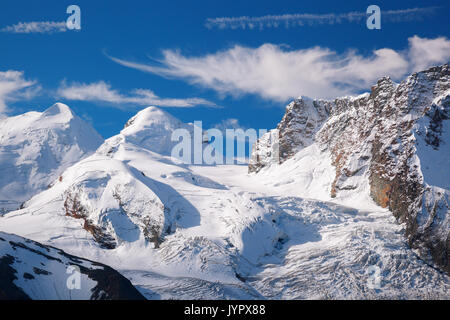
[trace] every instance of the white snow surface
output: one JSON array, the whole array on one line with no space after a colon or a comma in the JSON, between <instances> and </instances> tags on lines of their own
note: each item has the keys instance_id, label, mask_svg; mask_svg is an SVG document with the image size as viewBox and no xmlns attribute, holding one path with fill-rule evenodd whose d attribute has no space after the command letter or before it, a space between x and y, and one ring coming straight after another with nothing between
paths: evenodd
<instances>
[{"instance_id":1,"label":"white snow surface","mask_svg":"<svg viewBox=\"0 0 450 320\"><path fill-rule=\"evenodd\" d=\"M123 274L149 299L363 299L371 298L380 299L450 299L450 280L448 276L423 262L408 247L403 235L403 226L396 223L392 213L375 205L366 192L340 192L337 198L331 199L329 190L335 171L328 153L319 149L316 144L308 146L280 165L275 164L257 174L247 174L247 165L193 166L182 164L168 156L166 142L156 138L152 117L161 115L155 107L140 112L131 124L118 135L107 140L95 153L66 170L51 188L33 197L23 208L0 217L0 230L16 234L60 248L69 253L109 265ZM64 204L69 192L77 193L91 223L103 228L118 244L114 249L103 249L83 227L83 220L67 216ZM147 220L158 228L161 241L159 247L144 238ZM359 190L367 190L366 177L354 177ZM165 121L157 120L156 130L166 137ZM176 127L184 125L170 120ZM156 139L162 144L151 143Z\"/></svg>"}]
</instances>

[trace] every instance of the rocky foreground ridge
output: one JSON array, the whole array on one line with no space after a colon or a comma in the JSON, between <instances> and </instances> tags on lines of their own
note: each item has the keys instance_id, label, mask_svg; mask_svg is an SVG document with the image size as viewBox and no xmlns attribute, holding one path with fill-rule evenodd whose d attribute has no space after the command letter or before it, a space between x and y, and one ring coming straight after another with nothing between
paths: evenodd
<instances>
[{"instance_id":1,"label":"rocky foreground ridge","mask_svg":"<svg viewBox=\"0 0 450 320\"><path fill-rule=\"evenodd\" d=\"M62 299L67 300L71 299L78 300L143 300L144 298L134 286L128 280L115 270L105 265L68 254L59 249L8 233L0 232L0 300L53 300Z\"/></svg>"}]
</instances>

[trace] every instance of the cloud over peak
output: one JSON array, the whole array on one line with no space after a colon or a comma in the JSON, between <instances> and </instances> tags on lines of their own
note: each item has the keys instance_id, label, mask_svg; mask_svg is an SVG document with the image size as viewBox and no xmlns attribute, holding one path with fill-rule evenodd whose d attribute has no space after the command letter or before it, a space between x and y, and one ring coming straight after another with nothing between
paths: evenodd
<instances>
[{"instance_id":1,"label":"cloud over peak","mask_svg":"<svg viewBox=\"0 0 450 320\"><path fill-rule=\"evenodd\" d=\"M221 94L235 95L244 94L255 94L269 100L284 101L302 95L318 98L332 98L337 96L350 95L366 90L381 77L390 76L395 80L399 80L409 73L421 70L429 66L448 62L450 58L450 41L444 37L429 39L415 36L408 39L408 47L404 50L399 51L388 48L381 48L368 55L363 55L354 50L341 54L327 48L318 46L305 49L289 50L277 45L267 44L254 48L237 45L229 49L202 56L190 57L182 55L179 51L169 50L163 51L163 57L157 66L110 57L114 61L124 66L170 78L181 78L193 84L212 89Z\"/></svg>"},{"instance_id":2,"label":"cloud over peak","mask_svg":"<svg viewBox=\"0 0 450 320\"><path fill-rule=\"evenodd\" d=\"M0 117L6 112L8 111L7 104L9 102L13 102L19 100L25 100L30 99L38 94L41 89L35 80L30 80L25 78L22 71L9 70L7 71L0 71Z\"/></svg>"},{"instance_id":3,"label":"cloud over peak","mask_svg":"<svg viewBox=\"0 0 450 320\"><path fill-rule=\"evenodd\" d=\"M200 98L187 98L183 99L173 98L162 98L156 95L153 91L145 89L136 89L128 94L123 94L116 90L111 88L111 85L103 81L94 82L89 84L83 83L73 83L68 85L66 81L62 81L60 86L57 91L57 96L63 98L70 100L101 102L109 103L120 108L124 108L128 105L143 106L156 105L162 107L193 107L201 105L211 107L217 107L213 102Z\"/></svg>"}]
</instances>

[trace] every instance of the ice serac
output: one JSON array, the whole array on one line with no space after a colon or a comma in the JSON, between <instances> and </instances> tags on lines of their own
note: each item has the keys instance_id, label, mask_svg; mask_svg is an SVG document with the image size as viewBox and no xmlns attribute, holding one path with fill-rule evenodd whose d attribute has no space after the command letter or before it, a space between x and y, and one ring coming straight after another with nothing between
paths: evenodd
<instances>
[{"instance_id":1,"label":"ice serac","mask_svg":"<svg viewBox=\"0 0 450 320\"><path fill-rule=\"evenodd\" d=\"M57 178L62 171L95 151L104 139L87 123L80 118L67 106L61 103L57 103L43 112L30 112L20 115L0 120L0 213L17 209L24 202L40 191L45 190L51 182Z\"/></svg>"},{"instance_id":2,"label":"ice serac","mask_svg":"<svg viewBox=\"0 0 450 320\"><path fill-rule=\"evenodd\" d=\"M449 65L445 64L411 75L398 85L388 77L382 78L372 88L370 93L355 97L338 98L333 101L311 101L312 106L323 105L323 109L315 108L323 117L312 117L311 108L293 108L298 102L291 103L277 129L279 137L279 161L269 161L267 156L273 153L276 137L272 139L273 143L267 143L267 138L263 137L254 147L249 172L256 172L275 163L282 163L310 144L316 144L320 150L328 152L335 170L330 187L330 196L336 198L343 194L362 192L369 192L373 200L382 207L389 208L398 220L406 225L406 236L411 247L417 250L422 258L450 273L450 211L449 206L450 184L450 126L449 122L450 102L450 74ZM316 123L309 119L319 119Z\"/></svg>"},{"instance_id":3,"label":"ice serac","mask_svg":"<svg viewBox=\"0 0 450 320\"><path fill-rule=\"evenodd\" d=\"M59 249L8 233L0 232L0 300L48 300L61 299L68 300L72 299L77 300L143 300L144 298L134 286L128 280L115 270L105 265L68 254Z\"/></svg>"}]
</instances>

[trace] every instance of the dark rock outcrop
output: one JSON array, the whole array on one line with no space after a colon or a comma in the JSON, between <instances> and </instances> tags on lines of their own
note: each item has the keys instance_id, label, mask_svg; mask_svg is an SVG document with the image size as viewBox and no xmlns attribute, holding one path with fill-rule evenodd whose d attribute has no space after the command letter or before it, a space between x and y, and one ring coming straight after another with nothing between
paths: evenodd
<instances>
[{"instance_id":1,"label":"dark rock outcrop","mask_svg":"<svg viewBox=\"0 0 450 320\"><path fill-rule=\"evenodd\" d=\"M14 235L0 232L0 300L57 299L126 300L141 300L145 299L131 283L131 282L109 266L71 255L59 249L49 246ZM77 268L80 273L80 289L68 289L67 280L71 274L67 272L68 267Z\"/></svg>"}]
</instances>

